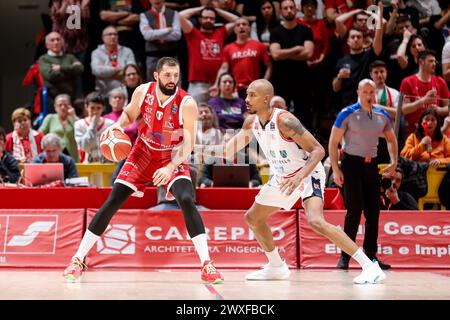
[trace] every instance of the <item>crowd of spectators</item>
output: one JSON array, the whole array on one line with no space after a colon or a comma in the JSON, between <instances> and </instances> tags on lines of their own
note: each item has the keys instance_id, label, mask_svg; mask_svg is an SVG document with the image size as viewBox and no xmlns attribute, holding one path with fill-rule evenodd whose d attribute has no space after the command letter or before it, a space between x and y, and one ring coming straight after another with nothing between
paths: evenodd
<instances>
[{"instance_id":1,"label":"crowd of spectators","mask_svg":"<svg viewBox=\"0 0 450 320\"><path fill-rule=\"evenodd\" d=\"M247 115L245 99L247 86L255 79L264 78L270 80L276 90L272 105L292 112L323 144L327 144L332 122L341 109L357 101L356 88L361 79L372 78L377 87L375 101L395 119L399 118L400 128L398 133L400 156L434 166L450 162L450 119L449 114L450 40L450 0L384 0L377 3L372 0L183 0L174 1L156 0L101 1L79 0L52 0L48 12L53 25L41 42L47 49L38 53L34 66L38 65L46 89L46 99L42 99L41 111L46 110L46 114L37 114L35 108L17 108L12 114L13 132L0 135L1 173L3 180L15 181L15 175L7 167L15 161L25 163L44 158L44 135L52 134L59 137L61 153L78 163L106 162L99 150L99 134L117 120L136 87L143 82L152 81L157 60L164 56L177 57L181 63L181 85L199 104L199 128L198 143L221 143L226 129L239 129ZM69 5L80 6L81 21L78 28L67 28L68 10ZM125 131L133 142L137 137L136 123ZM387 163L387 150L380 150L379 163ZM403 93L402 115L397 117L397 106ZM379 149L386 149L386 143L380 138ZM41 120L32 122L41 115Z\"/></svg>"}]
</instances>

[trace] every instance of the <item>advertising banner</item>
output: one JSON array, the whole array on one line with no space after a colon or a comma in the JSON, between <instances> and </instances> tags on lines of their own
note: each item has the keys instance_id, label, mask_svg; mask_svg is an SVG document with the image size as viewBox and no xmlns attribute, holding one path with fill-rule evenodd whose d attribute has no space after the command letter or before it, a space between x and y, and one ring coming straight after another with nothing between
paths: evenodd
<instances>
[{"instance_id":1,"label":"advertising banner","mask_svg":"<svg viewBox=\"0 0 450 320\"><path fill-rule=\"evenodd\" d=\"M439 211L382 211L380 215L378 242L378 251L377 255L379 259L395 268L449 268L450 264L450 213ZM329 240L314 232L307 223L305 213L301 210L299 216L300 258L300 268L335 268L340 255L340 249ZM334 225L339 225L343 230L345 211L324 211L325 220ZM362 215L356 241L358 245L362 246L364 235L364 215ZM360 267L355 260L351 258L350 267Z\"/></svg>"},{"instance_id":2,"label":"advertising banner","mask_svg":"<svg viewBox=\"0 0 450 320\"><path fill-rule=\"evenodd\" d=\"M53 209L41 210L0 210L0 267L63 267L67 266L77 249L82 237L84 225L84 209L69 209L59 210Z\"/></svg>"},{"instance_id":3,"label":"advertising banner","mask_svg":"<svg viewBox=\"0 0 450 320\"><path fill-rule=\"evenodd\" d=\"M90 267L137 267L160 268L173 268L200 267L200 262L192 242L187 234L183 214L178 211L121 210L113 218L99 241L89 254L86 261ZM217 267L236 268L257 268L267 263L267 258L257 242L253 233L244 220L244 210L217 210L215 211L200 211L206 230L211 258ZM297 216L296 211L281 211L270 217L269 224L272 229L275 242L279 249L281 254L291 268L298 268L297 241ZM97 210L89 209L87 218L89 223Z\"/></svg>"}]
</instances>

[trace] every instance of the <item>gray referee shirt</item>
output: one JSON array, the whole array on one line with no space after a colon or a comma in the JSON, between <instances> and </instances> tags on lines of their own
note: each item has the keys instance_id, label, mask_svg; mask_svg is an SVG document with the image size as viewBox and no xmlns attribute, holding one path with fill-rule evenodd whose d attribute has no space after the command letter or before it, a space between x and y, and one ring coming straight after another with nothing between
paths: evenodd
<instances>
[{"instance_id":1,"label":"gray referee shirt","mask_svg":"<svg viewBox=\"0 0 450 320\"><path fill-rule=\"evenodd\" d=\"M362 108L359 102L358 102L341 110L335 121L334 126L341 129L345 129L343 151L348 154L363 157L368 157L373 158L377 156L377 151L378 139L383 136L385 132L391 130L392 126L392 120L387 112L375 105L373 106L372 113L370 114Z\"/></svg>"}]
</instances>

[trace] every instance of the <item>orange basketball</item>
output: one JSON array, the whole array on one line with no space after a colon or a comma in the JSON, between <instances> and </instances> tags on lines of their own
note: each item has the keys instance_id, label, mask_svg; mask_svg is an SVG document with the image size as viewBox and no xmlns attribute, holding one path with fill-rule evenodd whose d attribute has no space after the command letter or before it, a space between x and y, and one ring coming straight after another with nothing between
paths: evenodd
<instances>
[{"instance_id":1,"label":"orange basketball","mask_svg":"<svg viewBox=\"0 0 450 320\"><path fill-rule=\"evenodd\" d=\"M102 155L107 159L111 161L117 162L122 160L126 158L130 152L132 147L131 141L127 134L123 133L119 130L113 130L113 137L109 136L104 139L100 141L100 146Z\"/></svg>"}]
</instances>

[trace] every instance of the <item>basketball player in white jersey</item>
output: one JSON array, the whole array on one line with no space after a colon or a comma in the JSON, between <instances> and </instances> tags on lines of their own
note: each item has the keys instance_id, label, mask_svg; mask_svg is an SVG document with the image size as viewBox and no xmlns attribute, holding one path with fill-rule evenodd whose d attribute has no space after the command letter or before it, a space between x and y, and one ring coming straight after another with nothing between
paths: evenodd
<instances>
[{"instance_id":1,"label":"basketball player in white jersey","mask_svg":"<svg viewBox=\"0 0 450 320\"><path fill-rule=\"evenodd\" d=\"M170 200L176 199L184 216L187 229L201 262L201 280L211 283L222 283L224 279L214 266L210 258L205 230L202 219L196 208L193 197L194 191L189 172L189 165L187 161L194 147L197 128L198 111L196 101L178 86L180 71L180 66L176 59L169 57L163 57L158 61L154 75L156 81L140 85L134 92L130 103L124 110L118 121L106 130L102 135L102 139L107 138L115 130L120 130L131 125L138 116L142 116L139 126L138 137L127 159L114 183L111 193L108 198L92 219L84 235L79 248L73 257L70 264L63 273L64 278L71 281L79 279L86 267L83 262L86 255L106 229L110 221L130 195L141 197L146 186L152 183L156 186L164 185L166 189L166 197Z\"/></svg>"},{"instance_id":2,"label":"basketball player in white jersey","mask_svg":"<svg viewBox=\"0 0 450 320\"><path fill-rule=\"evenodd\" d=\"M362 266L362 273L354 279L355 283L361 284L368 283L377 283L385 279L385 275L376 262L372 262L358 246L337 226L332 225L323 219L323 199L325 179L325 174L321 161L325 153L324 149L314 137L304 128L300 121L289 112L281 109L270 107L270 101L274 94L273 86L266 80L260 79L251 83L247 90L247 96L246 101L249 114L244 123L241 131L225 145L225 158L232 158L234 153L246 146L253 136L256 138L270 165L273 176L257 195L252 206L245 214L245 219L254 233L257 240L264 251L269 261L261 270L246 275L246 280L283 280L289 278L290 272L285 261L281 259L278 250L275 246L271 230L267 223L268 218L282 208L289 210L301 196L303 205L309 223L313 230L326 237L354 258Z\"/></svg>"}]
</instances>

